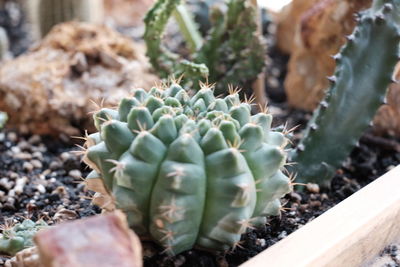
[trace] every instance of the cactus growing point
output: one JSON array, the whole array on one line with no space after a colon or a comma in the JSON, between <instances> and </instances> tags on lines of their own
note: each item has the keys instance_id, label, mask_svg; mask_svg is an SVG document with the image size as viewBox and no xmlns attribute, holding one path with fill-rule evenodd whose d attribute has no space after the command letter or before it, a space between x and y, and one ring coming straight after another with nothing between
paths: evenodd
<instances>
[{"instance_id":1,"label":"cactus growing point","mask_svg":"<svg viewBox=\"0 0 400 267\"><path fill-rule=\"evenodd\" d=\"M223 98L214 97L213 90L208 86L203 84L200 90L192 97L175 82L168 87L163 89L155 87L147 92L142 89L134 89L132 98L126 98L121 101L118 110L102 109L95 113L94 118L98 132L87 136L84 160L93 170L87 178L89 188L97 192L96 198L108 199L127 214L129 225L141 236L150 236L164 247L169 254L175 254L191 248L195 245L210 249L225 250L238 242L248 227L265 224L265 215L279 215L280 205L279 198L291 190L291 180L281 172L286 160L284 149L287 143L283 133L271 131L270 127L272 118L270 114L261 113L251 116L249 104L240 102L237 92L232 90L230 95ZM94 181L101 181L101 186L94 187Z\"/></svg>"}]
</instances>

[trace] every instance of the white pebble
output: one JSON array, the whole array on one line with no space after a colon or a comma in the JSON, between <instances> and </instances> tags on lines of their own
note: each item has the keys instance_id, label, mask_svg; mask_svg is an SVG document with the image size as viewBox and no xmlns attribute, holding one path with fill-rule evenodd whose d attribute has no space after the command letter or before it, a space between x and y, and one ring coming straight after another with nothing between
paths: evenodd
<instances>
[{"instance_id":1,"label":"white pebble","mask_svg":"<svg viewBox=\"0 0 400 267\"><path fill-rule=\"evenodd\" d=\"M266 244L266 240L264 239L257 239L257 241L256 241L258 245L261 245L259 246L264 247Z\"/></svg>"},{"instance_id":2,"label":"white pebble","mask_svg":"<svg viewBox=\"0 0 400 267\"><path fill-rule=\"evenodd\" d=\"M71 157L70 153L66 152L62 152L64 153L61 153L60 157L63 162L64 160L64 162L71 158Z\"/></svg>"},{"instance_id":3,"label":"white pebble","mask_svg":"<svg viewBox=\"0 0 400 267\"><path fill-rule=\"evenodd\" d=\"M17 134L14 132L9 132L7 136L8 140L10 140L12 142L16 142L18 137L17 138Z\"/></svg>"},{"instance_id":4,"label":"white pebble","mask_svg":"<svg viewBox=\"0 0 400 267\"><path fill-rule=\"evenodd\" d=\"M33 166L34 168L41 169L43 167L42 163L38 160L31 160L31 162L30 162Z\"/></svg>"},{"instance_id":5,"label":"white pebble","mask_svg":"<svg viewBox=\"0 0 400 267\"><path fill-rule=\"evenodd\" d=\"M15 193L18 195L22 193L26 184L28 179L25 176L16 180L16 184L14 188Z\"/></svg>"},{"instance_id":6,"label":"white pebble","mask_svg":"<svg viewBox=\"0 0 400 267\"><path fill-rule=\"evenodd\" d=\"M27 171L27 172L31 172L33 170L34 166L29 162L24 162L23 165L23 169Z\"/></svg>"},{"instance_id":7,"label":"white pebble","mask_svg":"<svg viewBox=\"0 0 400 267\"><path fill-rule=\"evenodd\" d=\"M39 184L37 185L37 189L40 193L44 194L46 191L45 187L41 184Z\"/></svg>"},{"instance_id":8,"label":"white pebble","mask_svg":"<svg viewBox=\"0 0 400 267\"><path fill-rule=\"evenodd\" d=\"M21 149L17 146L13 146L12 148L11 146L11 151L15 154L22 152L21 151Z\"/></svg>"},{"instance_id":9,"label":"white pebble","mask_svg":"<svg viewBox=\"0 0 400 267\"><path fill-rule=\"evenodd\" d=\"M82 174L79 170L75 169L70 171L69 171L68 175L76 179L80 179L82 176Z\"/></svg>"}]
</instances>

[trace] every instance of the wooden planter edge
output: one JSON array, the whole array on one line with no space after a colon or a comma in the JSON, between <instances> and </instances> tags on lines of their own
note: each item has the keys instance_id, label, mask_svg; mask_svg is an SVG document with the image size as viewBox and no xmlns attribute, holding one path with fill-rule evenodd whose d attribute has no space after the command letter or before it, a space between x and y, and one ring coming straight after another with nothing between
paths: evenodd
<instances>
[{"instance_id":1,"label":"wooden planter edge","mask_svg":"<svg viewBox=\"0 0 400 267\"><path fill-rule=\"evenodd\" d=\"M287 237L241 265L241 267L251 267L266 266L270 267L333 266L360 266L368 262L374 257L386 246L400 238L400 165L399 165L326 212Z\"/></svg>"}]
</instances>

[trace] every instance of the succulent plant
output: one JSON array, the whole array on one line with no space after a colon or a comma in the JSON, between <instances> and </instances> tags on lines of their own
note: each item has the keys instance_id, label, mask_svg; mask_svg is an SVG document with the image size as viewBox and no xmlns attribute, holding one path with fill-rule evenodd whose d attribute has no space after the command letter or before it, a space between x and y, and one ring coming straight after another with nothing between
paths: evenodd
<instances>
[{"instance_id":1,"label":"succulent plant","mask_svg":"<svg viewBox=\"0 0 400 267\"><path fill-rule=\"evenodd\" d=\"M314 182L327 185L337 169L346 158L372 120L374 115L385 99L388 86L393 80L392 76L396 64L400 57L399 47L400 35L400 0L375 0L370 9L360 13L359 22L352 35L348 36L348 42L334 58L337 64L335 74L329 78L331 85L326 94L325 98L316 109L300 143L291 156L292 161L296 162L295 168L299 182Z\"/></svg>"},{"instance_id":2,"label":"succulent plant","mask_svg":"<svg viewBox=\"0 0 400 267\"><path fill-rule=\"evenodd\" d=\"M0 111L0 130L4 127L8 119L8 117L7 113L3 112Z\"/></svg>"},{"instance_id":3,"label":"succulent plant","mask_svg":"<svg viewBox=\"0 0 400 267\"><path fill-rule=\"evenodd\" d=\"M190 15L185 15L185 10L180 7L181 0L158 0L145 17L146 30L144 36L147 47L147 54L154 68L161 78L167 78L171 75L179 76L184 74L184 85L193 89L199 89L198 82L208 76L208 81L217 82L216 93L226 93L227 84L234 84L245 88L255 80L265 64L266 47L262 37L257 33L256 8L247 0L228 0L226 13L218 8L212 8L210 18L213 25L203 43L194 37L199 35L196 28L192 24ZM185 39L197 49L188 60L168 50L162 44L162 38L165 27L172 13L181 15L187 20L178 20L185 36L193 36Z\"/></svg>"},{"instance_id":4,"label":"succulent plant","mask_svg":"<svg viewBox=\"0 0 400 267\"><path fill-rule=\"evenodd\" d=\"M37 4L29 2L25 8L27 9L32 23L36 26L40 36L43 37L49 32L54 25L64 22L75 20L87 22L94 22L98 20L97 16L102 9L103 1L77 0L38 0Z\"/></svg>"},{"instance_id":5,"label":"succulent plant","mask_svg":"<svg viewBox=\"0 0 400 267\"><path fill-rule=\"evenodd\" d=\"M132 98L125 98L121 101L118 110L103 108L94 114L95 125L99 132L87 136L84 160L93 170L86 179L90 189L97 191L96 198L108 199L127 214L129 225L141 236L149 235L164 247L169 254L175 254L193 247L194 245L209 249L224 250L239 242L241 236L248 227L265 225L265 215L278 215L280 210L280 198L292 189L291 180L282 172L286 159L284 148L288 143L283 133L271 130L271 114L262 113L251 116L249 103L241 103L237 91L231 88L230 94L224 98L216 98L210 86L202 84L200 90L192 97L175 82L168 87L163 89L155 87L148 92L142 89L134 89ZM101 181L101 185L92 186L95 181Z\"/></svg>"},{"instance_id":6,"label":"succulent plant","mask_svg":"<svg viewBox=\"0 0 400 267\"><path fill-rule=\"evenodd\" d=\"M29 247L34 246L33 240L33 236L40 230L49 226L42 220L38 220L36 223L29 219L25 219L23 222L16 224L12 226L6 225L2 227L2 233L0 236L0 252L6 253L10 255L13 255L22 250Z\"/></svg>"}]
</instances>

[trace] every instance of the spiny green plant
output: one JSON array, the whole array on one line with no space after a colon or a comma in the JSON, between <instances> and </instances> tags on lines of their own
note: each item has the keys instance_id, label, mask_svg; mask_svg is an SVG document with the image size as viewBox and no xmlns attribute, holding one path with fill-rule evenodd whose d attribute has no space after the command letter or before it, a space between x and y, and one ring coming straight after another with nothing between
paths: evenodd
<instances>
[{"instance_id":1,"label":"spiny green plant","mask_svg":"<svg viewBox=\"0 0 400 267\"><path fill-rule=\"evenodd\" d=\"M33 240L33 236L40 230L49 226L42 220L38 220L36 223L29 219L26 219L22 222L14 225L6 223L5 225L1 227L2 233L0 236L0 252L6 253L10 255L14 255L18 252L26 248L34 246Z\"/></svg>"},{"instance_id":2,"label":"spiny green plant","mask_svg":"<svg viewBox=\"0 0 400 267\"><path fill-rule=\"evenodd\" d=\"M142 89L134 89L132 98L123 98L117 110L106 108L102 108L94 114L95 125L99 132L87 136L84 160L93 170L86 179L90 188L98 192L95 197L112 200L116 206L127 214L129 225L141 236L148 235L164 247L169 254L175 254L193 247L194 245L209 249L224 250L238 243L242 234L249 228L266 224L265 216L279 214L281 204L279 198L290 191L292 187L291 181L282 171L286 158L285 148L287 141L284 133L271 130L271 114L262 113L251 116L249 103L241 103L237 91L231 88L229 95L224 98L216 98L210 86L202 84L201 89L192 97L174 81L168 88L154 87L148 92ZM98 186L90 186L95 179L101 182L103 189Z\"/></svg>"},{"instance_id":3,"label":"spiny green plant","mask_svg":"<svg viewBox=\"0 0 400 267\"><path fill-rule=\"evenodd\" d=\"M393 80L392 76L396 64L400 58L399 48L400 34L400 0L375 0L371 8L359 14L359 22L352 35L348 36L348 42L334 58L337 64L334 75L329 78L331 85L327 92L324 100L320 103L306 129L303 138L291 156L291 160L297 163L294 170L298 173L298 182L310 182L328 185L335 172L348 155L372 120L377 110L384 101L388 86Z\"/></svg>"},{"instance_id":4,"label":"spiny green plant","mask_svg":"<svg viewBox=\"0 0 400 267\"><path fill-rule=\"evenodd\" d=\"M3 112L0 111L0 130L4 127L8 119L8 117L7 113Z\"/></svg>"},{"instance_id":5,"label":"spiny green plant","mask_svg":"<svg viewBox=\"0 0 400 267\"><path fill-rule=\"evenodd\" d=\"M182 7L180 0L158 0L145 17L146 30L144 36L147 47L147 54L154 68L163 79L172 75L179 76L185 74L184 84L193 89L198 89L198 82L202 80L207 76L209 82L217 82L216 89L217 94L226 92L227 84L233 84L246 87L253 81L262 70L265 63L266 48L261 36L257 35L257 11L250 1L244 0L231 0L227 2L227 10L224 14L219 8L212 8L210 18L213 26L206 37L206 43L192 36L199 36L191 18ZM189 60L169 51L162 43L162 38L165 27L170 17L175 12L186 20L178 20L184 34L195 49Z\"/></svg>"}]
</instances>

